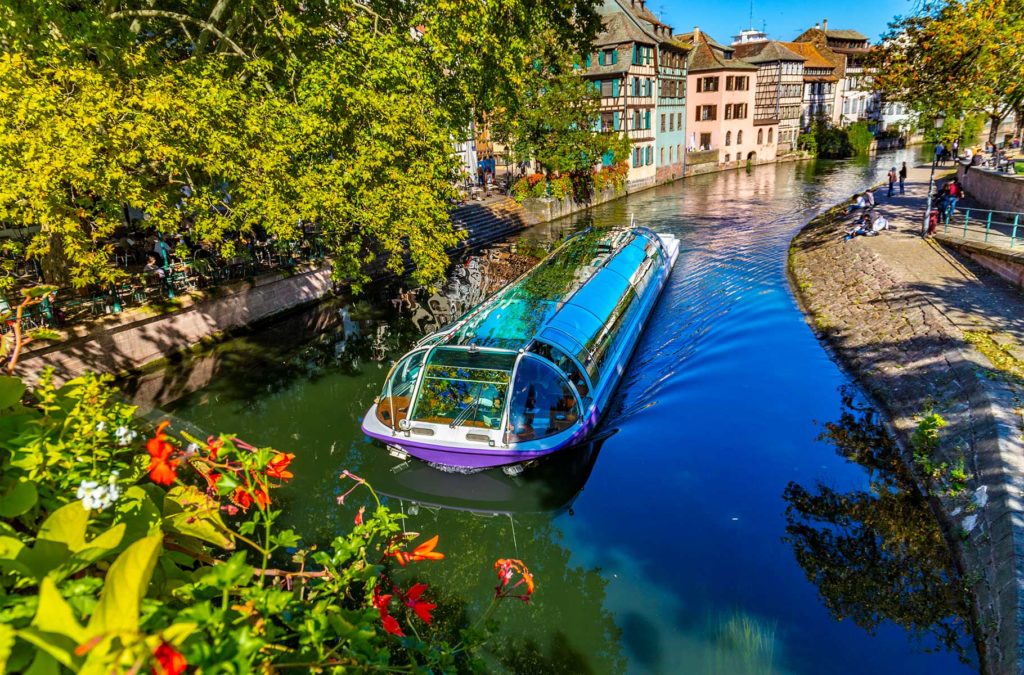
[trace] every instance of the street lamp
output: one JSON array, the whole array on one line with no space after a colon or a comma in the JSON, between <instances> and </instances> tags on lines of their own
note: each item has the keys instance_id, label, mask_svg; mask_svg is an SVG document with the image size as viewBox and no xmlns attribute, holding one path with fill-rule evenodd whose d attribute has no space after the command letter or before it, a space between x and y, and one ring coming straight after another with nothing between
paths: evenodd
<instances>
[{"instance_id":1,"label":"street lamp","mask_svg":"<svg viewBox=\"0 0 1024 675\"><path fill-rule=\"evenodd\" d=\"M939 147L940 143L937 143L933 155L933 160L930 175L927 198L927 204L926 213L922 225L922 237L926 237L932 209L932 201L934 185L934 176L940 152ZM934 128L939 131L944 125L945 121L945 117L944 113L940 111L936 116L934 120Z\"/></svg>"}]
</instances>

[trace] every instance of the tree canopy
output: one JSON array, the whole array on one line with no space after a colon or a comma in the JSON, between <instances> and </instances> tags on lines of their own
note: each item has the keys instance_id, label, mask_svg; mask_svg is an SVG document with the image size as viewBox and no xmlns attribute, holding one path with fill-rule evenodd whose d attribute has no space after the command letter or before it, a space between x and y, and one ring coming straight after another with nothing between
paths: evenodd
<instances>
[{"instance_id":1,"label":"tree canopy","mask_svg":"<svg viewBox=\"0 0 1024 675\"><path fill-rule=\"evenodd\" d=\"M535 76L535 64L561 59L546 44L581 53L601 25L592 0L433 0L306 1L198 0L125 2L20 0L0 7L0 218L7 227L38 228L29 250L46 261L50 278L79 285L115 280L119 272L110 264L111 239L130 208L144 212L147 224L164 233L190 232L191 239L233 252L237 238L261 230L286 241L301 238L303 224L318 223L332 253L335 279L358 285L366 280L364 265L380 255L397 271L409 255L420 283L437 279L448 262L444 251L458 242L447 212L456 165L451 142L464 137L470 121L492 109L523 110L523 85Z\"/></svg>"},{"instance_id":2,"label":"tree canopy","mask_svg":"<svg viewBox=\"0 0 1024 675\"><path fill-rule=\"evenodd\" d=\"M1024 5L1017 0L930 0L921 4L918 13L895 19L881 48L873 54L872 63L876 68L875 85L895 99L907 102L917 109L933 115L941 111L949 117L958 118L965 114L984 112L991 122L989 140L995 143L998 126L1012 108L1024 111L1020 106L1024 100Z\"/></svg>"}]
</instances>

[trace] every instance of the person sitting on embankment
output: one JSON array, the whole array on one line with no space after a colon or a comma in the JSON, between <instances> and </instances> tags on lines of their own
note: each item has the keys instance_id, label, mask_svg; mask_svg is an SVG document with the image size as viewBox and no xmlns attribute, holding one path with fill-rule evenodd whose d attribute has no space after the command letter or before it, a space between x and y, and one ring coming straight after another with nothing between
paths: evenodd
<instances>
[{"instance_id":1,"label":"person sitting on embankment","mask_svg":"<svg viewBox=\"0 0 1024 675\"><path fill-rule=\"evenodd\" d=\"M855 221L853 228L847 230L844 239L846 242L857 236L876 236L883 230L888 229L889 224L886 218L879 213L871 211Z\"/></svg>"}]
</instances>

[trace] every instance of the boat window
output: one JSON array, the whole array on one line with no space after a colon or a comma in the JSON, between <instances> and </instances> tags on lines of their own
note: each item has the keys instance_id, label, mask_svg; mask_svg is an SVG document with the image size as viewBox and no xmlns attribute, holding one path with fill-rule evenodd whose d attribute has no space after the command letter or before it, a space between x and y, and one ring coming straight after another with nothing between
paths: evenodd
<instances>
[{"instance_id":1,"label":"boat window","mask_svg":"<svg viewBox=\"0 0 1024 675\"><path fill-rule=\"evenodd\" d=\"M628 288L619 301L609 318L606 328L599 338L593 359L595 370L603 375L609 366L609 358L616 353L620 344L631 336L630 333L635 315L638 311L640 306L636 295L631 288Z\"/></svg>"},{"instance_id":2,"label":"boat window","mask_svg":"<svg viewBox=\"0 0 1024 675\"><path fill-rule=\"evenodd\" d=\"M552 345L538 341L533 343L530 351L549 360L567 376L570 381L576 388L581 397L589 396L589 387L585 377L576 362L562 350Z\"/></svg>"},{"instance_id":3,"label":"boat window","mask_svg":"<svg viewBox=\"0 0 1024 675\"><path fill-rule=\"evenodd\" d=\"M517 355L513 352L472 351L465 348L435 348L430 355L413 410L412 419L431 423L494 429L499 429L507 395L511 371Z\"/></svg>"},{"instance_id":4,"label":"boat window","mask_svg":"<svg viewBox=\"0 0 1024 675\"><path fill-rule=\"evenodd\" d=\"M402 358L392 371L390 377L386 383L377 407L377 417L384 424L392 428L408 416L410 404L410 396L423 364L426 350L420 350L409 354Z\"/></svg>"},{"instance_id":5,"label":"boat window","mask_svg":"<svg viewBox=\"0 0 1024 675\"><path fill-rule=\"evenodd\" d=\"M517 369L510 405L509 426L509 442L524 442L553 435L566 430L576 424L580 416L579 404L565 376L539 358L526 355L521 360Z\"/></svg>"}]
</instances>

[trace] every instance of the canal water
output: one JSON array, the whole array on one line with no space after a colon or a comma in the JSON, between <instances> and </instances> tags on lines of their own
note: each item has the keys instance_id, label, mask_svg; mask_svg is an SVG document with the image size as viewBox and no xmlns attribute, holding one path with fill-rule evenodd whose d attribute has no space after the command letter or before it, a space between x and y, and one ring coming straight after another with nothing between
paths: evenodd
<instances>
[{"instance_id":1,"label":"canal water","mask_svg":"<svg viewBox=\"0 0 1024 675\"><path fill-rule=\"evenodd\" d=\"M294 481L279 491L288 523L310 544L323 544L349 529L361 501L337 504L343 468L368 478L391 506L407 514L406 529L439 538L446 560L415 568L440 602L441 628L478 617L493 596L495 559L522 558L537 578L537 593L531 603L508 602L495 614L500 630L485 657L492 668L516 672L787 673L970 673L978 670L963 590L927 502L913 487L865 401L816 340L795 303L786 279L786 248L799 227L820 210L881 179L903 156L889 155L867 162L784 164L696 177L598 207L585 215L532 231L514 251L503 247L457 265L452 281L432 297L394 290L351 304L331 303L296 315L133 383L139 398L180 425L236 433L250 442L296 453ZM621 225L631 219L681 239L680 259L595 442L510 479L498 470L467 476L442 473L415 461L404 464L361 435L358 423L380 388L388 367L421 333L445 321L515 272L522 258L577 227Z\"/></svg>"}]
</instances>

